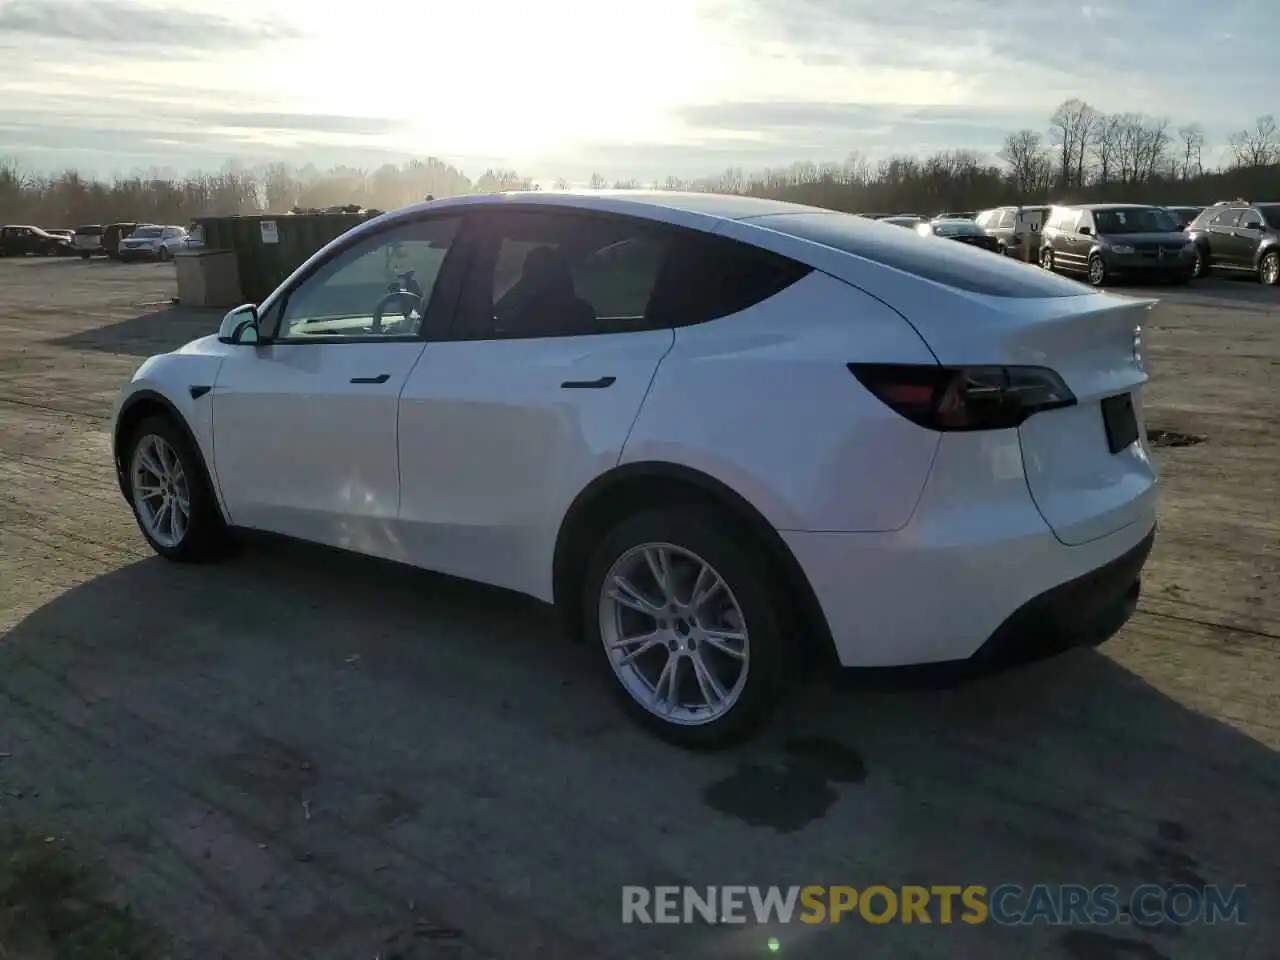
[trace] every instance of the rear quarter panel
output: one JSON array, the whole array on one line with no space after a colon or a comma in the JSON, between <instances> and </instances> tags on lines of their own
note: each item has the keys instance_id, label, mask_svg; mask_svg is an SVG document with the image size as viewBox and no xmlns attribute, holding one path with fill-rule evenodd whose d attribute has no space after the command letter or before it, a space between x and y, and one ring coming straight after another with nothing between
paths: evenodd
<instances>
[{"instance_id":1,"label":"rear quarter panel","mask_svg":"<svg viewBox=\"0 0 1280 960\"><path fill-rule=\"evenodd\" d=\"M663 360L622 454L622 463L663 462L680 464L719 479L753 504L779 530L875 531L897 529L905 525L915 508L937 448L938 435L915 426L886 407L861 386L845 365L850 362L935 363L934 357L909 324L885 304L817 270L766 302L732 316L676 330L675 346Z\"/></svg>"}]
</instances>

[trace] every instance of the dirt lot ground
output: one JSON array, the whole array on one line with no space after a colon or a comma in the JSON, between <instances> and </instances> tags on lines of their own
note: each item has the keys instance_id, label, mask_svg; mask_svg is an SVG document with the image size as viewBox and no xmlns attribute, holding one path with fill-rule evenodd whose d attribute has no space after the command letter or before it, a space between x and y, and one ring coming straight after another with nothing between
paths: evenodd
<instances>
[{"instance_id":1,"label":"dirt lot ground","mask_svg":"<svg viewBox=\"0 0 1280 960\"><path fill-rule=\"evenodd\" d=\"M1206 438L1200 445L1162 449L1161 529L1139 614L1110 644L955 691L852 692L816 687L795 702L764 740L730 754L696 757L661 746L625 723L595 673L594 652L563 643L536 604L427 575L293 544L262 543L222 567L186 570L153 559L145 547L111 477L106 429L113 393L143 357L215 328L217 313L171 309L172 266L29 259L0 262L0 630L0 822L38 831L110 873L118 897L169 930L179 958L262 957L732 958L764 955L764 931L734 927L620 925L621 884L1118 883L1250 885L1249 925L1155 929L845 924L777 931L785 956L1003 958L1276 958L1280 845L1280 291L1215 279L1189 290L1167 290L1150 331L1149 424Z\"/></svg>"}]
</instances>

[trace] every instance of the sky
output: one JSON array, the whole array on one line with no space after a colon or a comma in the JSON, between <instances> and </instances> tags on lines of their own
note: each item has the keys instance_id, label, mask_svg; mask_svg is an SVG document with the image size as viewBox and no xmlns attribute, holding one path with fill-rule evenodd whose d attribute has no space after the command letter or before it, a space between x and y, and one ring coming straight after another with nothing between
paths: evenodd
<instances>
[{"instance_id":1,"label":"sky","mask_svg":"<svg viewBox=\"0 0 1280 960\"><path fill-rule=\"evenodd\" d=\"M227 161L370 165L427 155L446 160L473 178L491 166L509 167L540 180L585 181L596 170L610 180L702 176L735 166L750 170L810 161L964 148L995 155L1007 131L1025 127L1043 131L1056 104L1076 96L1107 112L1135 111L1203 125L1212 146L1267 112L1280 114L1280 12L1278 0L913 0L358 0L0 0L0 154L31 168L107 175L155 167L179 172L219 168Z\"/></svg>"}]
</instances>

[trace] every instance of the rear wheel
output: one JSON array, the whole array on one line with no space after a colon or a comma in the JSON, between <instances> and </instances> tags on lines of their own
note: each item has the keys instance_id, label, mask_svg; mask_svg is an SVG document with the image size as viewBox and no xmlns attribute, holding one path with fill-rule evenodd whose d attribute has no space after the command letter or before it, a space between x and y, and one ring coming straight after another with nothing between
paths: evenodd
<instances>
[{"instance_id":1,"label":"rear wheel","mask_svg":"<svg viewBox=\"0 0 1280 960\"><path fill-rule=\"evenodd\" d=\"M1260 260L1258 271L1260 280L1263 284L1275 286L1280 284L1280 252L1273 250L1264 255Z\"/></svg>"},{"instance_id":2,"label":"rear wheel","mask_svg":"<svg viewBox=\"0 0 1280 960\"><path fill-rule=\"evenodd\" d=\"M1090 284L1096 287L1100 287L1104 285L1108 279L1106 266L1104 260L1100 255L1095 254L1088 260L1088 280Z\"/></svg>"},{"instance_id":3,"label":"rear wheel","mask_svg":"<svg viewBox=\"0 0 1280 960\"><path fill-rule=\"evenodd\" d=\"M734 534L731 520L706 507L648 511L620 522L600 542L587 568L582 597L588 636L601 644L606 664L626 710L644 726L667 741L688 748L716 748L738 742L753 734L769 718L792 672L794 651L788 648L780 628L780 600L766 558L754 544Z\"/></svg>"},{"instance_id":4,"label":"rear wheel","mask_svg":"<svg viewBox=\"0 0 1280 960\"><path fill-rule=\"evenodd\" d=\"M134 430L126 452L126 485L130 503L142 533L157 554L169 560L184 562L208 559L217 555L226 542L227 531L200 458L184 431L170 417L158 415L146 418Z\"/></svg>"},{"instance_id":5,"label":"rear wheel","mask_svg":"<svg viewBox=\"0 0 1280 960\"><path fill-rule=\"evenodd\" d=\"M1045 271L1053 272L1055 268L1053 249L1042 246L1039 257L1040 265Z\"/></svg>"}]
</instances>

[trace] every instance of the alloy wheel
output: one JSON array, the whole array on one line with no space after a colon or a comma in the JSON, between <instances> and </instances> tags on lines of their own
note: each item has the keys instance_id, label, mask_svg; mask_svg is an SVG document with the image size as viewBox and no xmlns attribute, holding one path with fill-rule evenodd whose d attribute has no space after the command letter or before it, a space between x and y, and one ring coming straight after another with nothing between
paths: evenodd
<instances>
[{"instance_id":1,"label":"alloy wheel","mask_svg":"<svg viewBox=\"0 0 1280 960\"><path fill-rule=\"evenodd\" d=\"M1271 285L1277 285L1280 281L1280 254L1272 252L1266 255L1263 259L1260 266L1261 279L1264 284Z\"/></svg>"},{"instance_id":2,"label":"alloy wheel","mask_svg":"<svg viewBox=\"0 0 1280 960\"><path fill-rule=\"evenodd\" d=\"M709 563L690 550L669 543L645 543L629 549L614 562L603 582L598 607L601 638L616 678L638 704L660 719L677 725L696 726L716 721L734 707L746 684L750 662L749 638L742 608L730 587Z\"/></svg>"},{"instance_id":3,"label":"alloy wheel","mask_svg":"<svg viewBox=\"0 0 1280 960\"><path fill-rule=\"evenodd\" d=\"M1101 258L1095 257L1089 262L1088 271L1088 275L1090 282L1094 285L1101 285L1105 278L1105 266Z\"/></svg>"},{"instance_id":4,"label":"alloy wheel","mask_svg":"<svg viewBox=\"0 0 1280 960\"><path fill-rule=\"evenodd\" d=\"M190 527L191 509L189 481L179 455L170 443L160 436L149 434L140 438L135 446L131 461L131 488L134 508L146 533L162 547L175 549L182 541Z\"/></svg>"}]
</instances>

